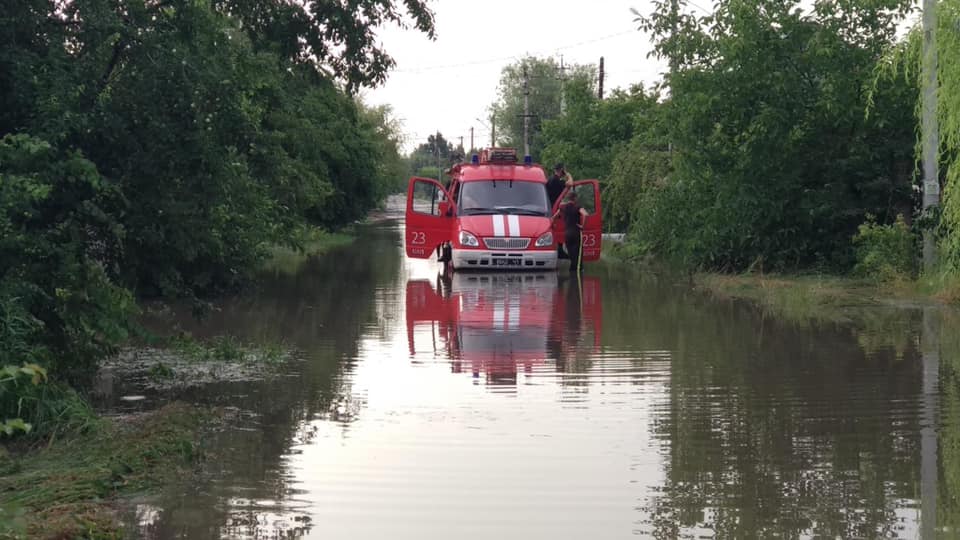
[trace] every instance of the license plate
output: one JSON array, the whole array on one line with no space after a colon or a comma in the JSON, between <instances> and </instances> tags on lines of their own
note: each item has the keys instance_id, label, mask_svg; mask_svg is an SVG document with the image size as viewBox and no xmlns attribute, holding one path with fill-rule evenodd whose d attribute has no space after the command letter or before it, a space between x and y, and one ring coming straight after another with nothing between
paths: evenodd
<instances>
[{"instance_id":1,"label":"license plate","mask_svg":"<svg viewBox=\"0 0 960 540\"><path fill-rule=\"evenodd\" d=\"M494 258L492 262L494 266L518 266L522 263L520 259L518 259Z\"/></svg>"}]
</instances>

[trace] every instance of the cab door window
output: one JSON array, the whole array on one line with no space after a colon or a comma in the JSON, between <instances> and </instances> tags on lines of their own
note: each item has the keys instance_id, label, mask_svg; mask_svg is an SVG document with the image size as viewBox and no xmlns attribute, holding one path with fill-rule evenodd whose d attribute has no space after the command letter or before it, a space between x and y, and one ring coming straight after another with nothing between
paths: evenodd
<instances>
[{"instance_id":1,"label":"cab door window","mask_svg":"<svg viewBox=\"0 0 960 540\"><path fill-rule=\"evenodd\" d=\"M592 184L575 185L573 188L577 195L577 203L590 214L596 214L596 193Z\"/></svg>"},{"instance_id":2,"label":"cab door window","mask_svg":"<svg viewBox=\"0 0 960 540\"><path fill-rule=\"evenodd\" d=\"M437 216L441 215L439 205L442 200L442 195L440 190L436 184L425 182L415 182L412 197L412 211L419 214Z\"/></svg>"}]
</instances>

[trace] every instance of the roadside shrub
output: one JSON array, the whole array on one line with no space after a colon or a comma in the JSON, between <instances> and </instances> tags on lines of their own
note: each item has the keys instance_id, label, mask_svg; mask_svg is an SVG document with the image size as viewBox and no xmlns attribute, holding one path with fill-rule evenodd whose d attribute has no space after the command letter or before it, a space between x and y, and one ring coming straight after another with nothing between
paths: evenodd
<instances>
[{"instance_id":1,"label":"roadside shrub","mask_svg":"<svg viewBox=\"0 0 960 540\"><path fill-rule=\"evenodd\" d=\"M853 270L856 275L885 282L912 277L916 268L916 247L914 235L904 221L902 215L899 215L894 223L887 225L882 225L875 222L872 216L868 216L868 221L860 225L858 232L853 238L857 262Z\"/></svg>"},{"instance_id":2,"label":"roadside shrub","mask_svg":"<svg viewBox=\"0 0 960 540\"><path fill-rule=\"evenodd\" d=\"M120 204L116 188L103 179L93 164L78 153L59 151L43 140L25 135L8 135L0 139L0 366L37 363L50 370L57 380L69 383L82 381L91 375L99 359L115 351L115 345L127 337L128 321L136 310L132 295L117 284L115 278L123 229L109 214Z\"/></svg>"},{"instance_id":3,"label":"roadside shrub","mask_svg":"<svg viewBox=\"0 0 960 540\"><path fill-rule=\"evenodd\" d=\"M48 380L47 371L37 364L25 363L21 365L7 365L0 368L0 440L22 434L32 434L40 436L86 432L96 421L95 415L88 403L72 390Z\"/></svg>"}]
</instances>

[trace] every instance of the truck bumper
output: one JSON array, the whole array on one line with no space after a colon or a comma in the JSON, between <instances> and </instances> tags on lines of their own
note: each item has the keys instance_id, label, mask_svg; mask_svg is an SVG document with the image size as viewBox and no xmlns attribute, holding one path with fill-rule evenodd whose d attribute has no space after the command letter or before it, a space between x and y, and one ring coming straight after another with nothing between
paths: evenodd
<instances>
[{"instance_id":1,"label":"truck bumper","mask_svg":"<svg viewBox=\"0 0 960 540\"><path fill-rule=\"evenodd\" d=\"M552 270L557 268L557 250L497 251L461 249L453 249L452 256L453 268L460 270L479 269L488 270Z\"/></svg>"}]
</instances>

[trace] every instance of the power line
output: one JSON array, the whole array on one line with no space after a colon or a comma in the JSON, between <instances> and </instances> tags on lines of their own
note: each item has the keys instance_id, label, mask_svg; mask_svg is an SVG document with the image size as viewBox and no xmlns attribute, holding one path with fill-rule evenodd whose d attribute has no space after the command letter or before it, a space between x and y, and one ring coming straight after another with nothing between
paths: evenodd
<instances>
[{"instance_id":1,"label":"power line","mask_svg":"<svg viewBox=\"0 0 960 540\"><path fill-rule=\"evenodd\" d=\"M514 55L492 58L468 61L452 64L445 64L430 66L426 66L404 69L394 69L390 73L421 73L427 71L462 68L463 67L504 61L509 60L519 60L525 57L565 50L590 44L596 43L630 34L636 34L637 30L627 30L558 47L530 52L523 55Z\"/></svg>"}]
</instances>

